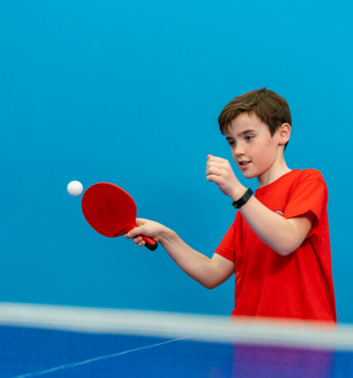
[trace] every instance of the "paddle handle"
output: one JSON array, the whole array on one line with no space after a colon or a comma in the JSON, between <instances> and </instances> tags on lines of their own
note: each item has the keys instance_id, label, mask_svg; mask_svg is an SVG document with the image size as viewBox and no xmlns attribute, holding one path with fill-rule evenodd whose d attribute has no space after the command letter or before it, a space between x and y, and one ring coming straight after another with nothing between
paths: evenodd
<instances>
[{"instance_id":1,"label":"paddle handle","mask_svg":"<svg viewBox=\"0 0 353 378\"><path fill-rule=\"evenodd\" d=\"M146 237L141 235L141 237L146 243L145 245L149 250L154 251L158 246L158 244L154 239Z\"/></svg>"}]
</instances>

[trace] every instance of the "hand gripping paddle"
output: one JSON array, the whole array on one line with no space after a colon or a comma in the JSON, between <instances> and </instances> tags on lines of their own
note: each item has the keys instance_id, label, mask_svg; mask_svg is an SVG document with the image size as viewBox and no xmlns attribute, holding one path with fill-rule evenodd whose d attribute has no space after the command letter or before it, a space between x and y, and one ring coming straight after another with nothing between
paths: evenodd
<instances>
[{"instance_id":1,"label":"hand gripping paddle","mask_svg":"<svg viewBox=\"0 0 353 378\"><path fill-rule=\"evenodd\" d=\"M136 221L136 216L137 212L136 205L132 197L122 189L115 185L110 183L97 183L88 188L85 192L83 196L81 205L83 214L85 218L92 228L104 236L113 238L121 236L137 226ZM155 240L141 235L142 239L146 242L145 246L151 250L155 250L159 244Z\"/></svg>"}]
</instances>

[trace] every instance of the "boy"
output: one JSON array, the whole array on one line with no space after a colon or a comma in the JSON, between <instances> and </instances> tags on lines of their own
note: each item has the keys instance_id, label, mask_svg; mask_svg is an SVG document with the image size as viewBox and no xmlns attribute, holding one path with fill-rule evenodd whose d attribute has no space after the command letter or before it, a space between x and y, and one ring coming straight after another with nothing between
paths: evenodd
<instances>
[{"instance_id":1,"label":"boy","mask_svg":"<svg viewBox=\"0 0 353 378\"><path fill-rule=\"evenodd\" d=\"M216 287L235 273L235 303L232 316L250 316L292 318L336 322L336 315L332 275L327 210L327 188L321 173L313 169L299 170L289 170L283 155L291 134L291 115L287 102L277 94L264 88L246 93L232 100L222 111L218 119L220 128L230 146L233 159L245 178L257 177L259 188L254 196L250 188L246 189L238 180L227 160L209 155L207 159L206 180L216 183L221 191L232 199L234 207L238 209L235 219L211 259L192 249L173 231L158 223L142 219L137 220L138 227L130 231L126 236L140 246L145 244L138 235L150 236L161 244L181 269L198 282L209 289Z\"/></svg>"}]
</instances>

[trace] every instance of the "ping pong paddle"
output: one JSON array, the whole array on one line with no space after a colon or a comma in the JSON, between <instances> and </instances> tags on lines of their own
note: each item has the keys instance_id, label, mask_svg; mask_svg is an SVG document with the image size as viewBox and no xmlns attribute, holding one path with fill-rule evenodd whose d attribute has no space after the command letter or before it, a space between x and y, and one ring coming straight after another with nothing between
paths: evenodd
<instances>
[{"instance_id":1,"label":"ping pong paddle","mask_svg":"<svg viewBox=\"0 0 353 378\"><path fill-rule=\"evenodd\" d=\"M137 226L136 221L136 216L137 212L136 205L132 197L125 191L116 185L109 183L97 183L88 188L83 195L81 204L83 215L92 228L102 235L108 237L118 237L125 234ZM154 250L158 247L158 243L153 239L141 235L142 239L146 242L145 246L150 250Z\"/></svg>"}]
</instances>

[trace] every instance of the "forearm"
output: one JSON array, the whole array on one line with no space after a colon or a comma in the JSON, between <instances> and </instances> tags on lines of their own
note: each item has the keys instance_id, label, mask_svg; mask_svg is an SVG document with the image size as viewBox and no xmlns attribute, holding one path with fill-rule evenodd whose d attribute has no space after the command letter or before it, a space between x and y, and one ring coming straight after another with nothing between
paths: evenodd
<instances>
[{"instance_id":1,"label":"forearm","mask_svg":"<svg viewBox=\"0 0 353 378\"><path fill-rule=\"evenodd\" d=\"M295 250L300 246L304 239L300 237L300 232L290 221L279 215L273 212L252 196L246 204L242 206L239 210L251 228L262 241L277 253L284 256L289 254Z\"/></svg>"},{"instance_id":2,"label":"forearm","mask_svg":"<svg viewBox=\"0 0 353 378\"><path fill-rule=\"evenodd\" d=\"M273 212L252 196L239 210L249 225L258 237L273 250L279 254L285 256L296 250L304 241L315 221L315 215L310 211L296 217L290 219L286 219ZM228 161L221 158L208 155L206 169L206 177L208 181L215 182L223 193L232 198L233 201L237 201L243 196L246 189L239 181L236 177Z\"/></svg>"},{"instance_id":3,"label":"forearm","mask_svg":"<svg viewBox=\"0 0 353 378\"><path fill-rule=\"evenodd\" d=\"M219 285L224 280L220 280L217 268L213 263L211 259L193 249L188 245L173 231L167 228L165 228L161 234L159 241L160 243L174 261L185 273L205 287L210 289Z\"/></svg>"},{"instance_id":4,"label":"forearm","mask_svg":"<svg viewBox=\"0 0 353 378\"><path fill-rule=\"evenodd\" d=\"M234 263L215 253L211 259L204 255L196 251L186 244L175 232L161 224L146 219L138 218L136 222L138 226L134 228L124 235L128 239L133 239L134 243L142 247L146 244L141 235L152 238L163 246L167 252L180 268L192 278L207 288L211 289L219 285L231 276L234 271Z\"/></svg>"}]
</instances>

